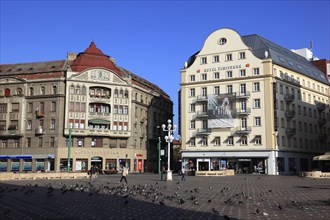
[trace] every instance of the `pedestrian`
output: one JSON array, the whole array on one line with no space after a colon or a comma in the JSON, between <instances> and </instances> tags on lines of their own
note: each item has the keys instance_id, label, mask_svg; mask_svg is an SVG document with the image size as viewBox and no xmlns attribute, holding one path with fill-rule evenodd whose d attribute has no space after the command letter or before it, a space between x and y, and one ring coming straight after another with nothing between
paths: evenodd
<instances>
[{"instance_id":1,"label":"pedestrian","mask_svg":"<svg viewBox=\"0 0 330 220\"><path fill-rule=\"evenodd\" d=\"M124 178L126 184L127 184L127 180L126 177L128 174L128 169L123 165L122 171L122 175L120 180L119 183L121 183Z\"/></svg>"},{"instance_id":2,"label":"pedestrian","mask_svg":"<svg viewBox=\"0 0 330 220\"><path fill-rule=\"evenodd\" d=\"M90 171L90 178L91 180L95 178L96 169L93 164Z\"/></svg>"},{"instance_id":3,"label":"pedestrian","mask_svg":"<svg viewBox=\"0 0 330 220\"><path fill-rule=\"evenodd\" d=\"M181 172L181 178L182 176L181 180L184 181L185 179L185 169L183 165Z\"/></svg>"}]
</instances>

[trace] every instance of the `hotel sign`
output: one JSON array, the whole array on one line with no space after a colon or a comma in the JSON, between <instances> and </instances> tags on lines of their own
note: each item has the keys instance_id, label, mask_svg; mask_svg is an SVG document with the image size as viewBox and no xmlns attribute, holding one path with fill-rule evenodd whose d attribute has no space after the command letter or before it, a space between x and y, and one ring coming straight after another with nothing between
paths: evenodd
<instances>
[{"instance_id":1,"label":"hotel sign","mask_svg":"<svg viewBox=\"0 0 330 220\"><path fill-rule=\"evenodd\" d=\"M204 72L212 72L216 71L225 70L237 69L242 68L240 63L239 65L235 65L225 66L216 67L204 69Z\"/></svg>"}]
</instances>

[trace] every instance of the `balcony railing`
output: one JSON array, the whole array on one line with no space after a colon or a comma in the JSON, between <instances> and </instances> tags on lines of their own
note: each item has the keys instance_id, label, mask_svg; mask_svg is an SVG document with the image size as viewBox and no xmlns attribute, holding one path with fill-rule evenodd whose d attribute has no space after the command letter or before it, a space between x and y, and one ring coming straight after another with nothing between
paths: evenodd
<instances>
[{"instance_id":1,"label":"balcony railing","mask_svg":"<svg viewBox=\"0 0 330 220\"><path fill-rule=\"evenodd\" d=\"M320 126L324 126L326 123L326 119L324 118L320 118L318 119L318 123Z\"/></svg>"},{"instance_id":2,"label":"balcony railing","mask_svg":"<svg viewBox=\"0 0 330 220\"><path fill-rule=\"evenodd\" d=\"M40 127L36 129L35 132L36 135L40 135L44 134L44 129L41 127Z\"/></svg>"},{"instance_id":3,"label":"balcony railing","mask_svg":"<svg viewBox=\"0 0 330 220\"><path fill-rule=\"evenodd\" d=\"M320 111L324 111L326 107L327 106L323 103L317 103L316 106L317 104L317 109Z\"/></svg>"},{"instance_id":4,"label":"balcony railing","mask_svg":"<svg viewBox=\"0 0 330 220\"><path fill-rule=\"evenodd\" d=\"M294 101L295 97L293 94L285 94L284 96L284 100L287 102L291 102Z\"/></svg>"},{"instance_id":5,"label":"balcony railing","mask_svg":"<svg viewBox=\"0 0 330 220\"><path fill-rule=\"evenodd\" d=\"M245 98L245 99L250 97L250 92L248 91L244 92L237 92L236 94L236 98L242 99Z\"/></svg>"},{"instance_id":6,"label":"balcony railing","mask_svg":"<svg viewBox=\"0 0 330 220\"><path fill-rule=\"evenodd\" d=\"M296 129L294 128L286 128L285 131L286 134L290 136L294 135L296 133Z\"/></svg>"},{"instance_id":7,"label":"balcony railing","mask_svg":"<svg viewBox=\"0 0 330 220\"><path fill-rule=\"evenodd\" d=\"M207 96L199 95L196 97L196 102L198 102L207 101L208 99L208 97Z\"/></svg>"},{"instance_id":8,"label":"balcony railing","mask_svg":"<svg viewBox=\"0 0 330 220\"><path fill-rule=\"evenodd\" d=\"M211 133L211 129L210 128L202 129L204 128L200 128L196 130L193 134L193 136L198 136L209 135Z\"/></svg>"},{"instance_id":9,"label":"balcony railing","mask_svg":"<svg viewBox=\"0 0 330 220\"><path fill-rule=\"evenodd\" d=\"M39 117L44 117L45 115L44 111L36 110L35 113L36 113L36 117L41 118Z\"/></svg>"},{"instance_id":10,"label":"balcony railing","mask_svg":"<svg viewBox=\"0 0 330 220\"><path fill-rule=\"evenodd\" d=\"M245 116L250 114L251 112L251 108L247 108L243 109L239 108L240 109L236 109L236 113L238 116L241 115Z\"/></svg>"},{"instance_id":11,"label":"balcony railing","mask_svg":"<svg viewBox=\"0 0 330 220\"><path fill-rule=\"evenodd\" d=\"M291 118L295 116L295 111L291 110L286 110L285 112L285 116L289 118Z\"/></svg>"},{"instance_id":12,"label":"balcony railing","mask_svg":"<svg viewBox=\"0 0 330 220\"><path fill-rule=\"evenodd\" d=\"M203 118L208 117L208 113L203 111L197 111L195 115L193 117L194 119L199 118Z\"/></svg>"},{"instance_id":13,"label":"balcony railing","mask_svg":"<svg viewBox=\"0 0 330 220\"><path fill-rule=\"evenodd\" d=\"M247 127L238 126L240 127L236 127L236 133L239 134L249 134L251 131L252 130L250 126L245 126Z\"/></svg>"}]
</instances>

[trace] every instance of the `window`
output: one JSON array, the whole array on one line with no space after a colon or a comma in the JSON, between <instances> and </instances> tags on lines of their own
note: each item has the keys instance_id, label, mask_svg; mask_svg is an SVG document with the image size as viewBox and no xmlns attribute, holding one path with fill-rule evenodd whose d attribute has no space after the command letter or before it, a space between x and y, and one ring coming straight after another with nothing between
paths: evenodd
<instances>
[{"instance_id":1,"label":"window","mask_svg":"<svg viewBox=\"0 0 330 220\"><path fill-rule=\"evenodd\" d=\"M214 63L218 63L219 61L219 56L217 55L215 56L213 56L213 61Z\"/></svg>"},{"instance_id":2,"label":"window","mask_svg":"<svg viewBox=\"0 0 330 220\"><path fill-rule=\"evenodd\" d=\"M25 147L31 148L31 138L27 138L27 146Z\"/></svg>"},{"instance_id":3,"label":"window","mask_svg":"<svg viewBox=\"0 0 330 220\"><path fill-rule=\"evenodd\" d=\"M69 92L70 94L74 94L75 90L74 86L72 85L71 84Z\"/></svg>"},{"instance_id":4,"label":"window","mask_svg":"<svg viewBox=\"0 0 330 220\"><path fill-rule=\"evenodd\" d=\"M262 144L261 140L261 136L256 136L254 142L255 145L261 145Z\"/></svg>"},{"instance_id":5,"label":"window","mask_svg":"<svg viewBox=\"0 0 330 220\"><path fill-rule=\"evenodd\" d=\"M55 128L56 120L55 119L51 119L50 125L50 129L55 129L56 127Z\"/></svg>"},{"instance_id":6,"label":"window","mask_svg":"<svg viewBox=\"0 0 330 220\"><path fill-rule=\"evenodd\" d=\"M32 120L27 120L26 130L31 130L32 128Z\"/></svg>"},{"instance_id":7,"label":"window","mask_svg":"<svg viewBox=\"0 0 330 220\"><path fill-rule=\"evenodd\" d=\"M45 95L45 87L43 86L41 86L40 91L41 95Z\"/></svg>"},{"instance_id":8,"label":"window","mask_svg":"<svg viewBox=\"0 0 330 220\"><path fill-rule=\"evenodd\" d=\"M75 105L75 110L76 112L80 112L80 102L76 102Z\"/></svg>"},{"instance_id":9,"label":"window","mask_svg":"<svg viewBox=\"0 0 330 220\"><path fill-rule=\"evenodd\" d=\"M254 108L260 108L261 104L260 106L260 99L254 99Z\"/></svg>"},{"instance_id":10,"label":"window","mask_svg":"<svg viewBox=\"0 0 330 220\"><path fill-rule=\"evenodd\" d=\"M70 102L69 105L69 111L73 112L74 110L74 102Z\"/></svg>"},{"instance_id":11,"label":"window","mask_svg":"<svg viewBox=\"0 0 330 220\"><path fill-rule=\"evenodd\" d=\"M214 93L215 95L219 95L220 93L220 87L219 86L215 86L214 89Z\"/></svg>"},{"instance_id":12,"label":"window","mask_svg":"<svg viewBox=\"0 0 330 220\"><path fill-rule=\"evenodd\" d=\"M261 117L255 117L255 126L261 126Z\"/></svg>"},{"instance_id":13,"label":"window","mask_svg":"<svg viewBox=\"0 0 330 220\"><path fill-rule=\"evenodd\" d=\"M8 141L6 140L2 140L2 144L1 147L4 148L8 148Z\"/></svg>"},{"instance_id":14,"label":"window","mask_svg":"<svg viewBox=\"0 0 330 220\"><path fill-rule=\"evenodd\" d=\"M12 103L12 112L19 112L19 103Z\"/></svg>"},{"instance_id":15,"label":"window","mask_svg":"<svg viewBox=\"0 0 330 220\"><path fill-rule=\"evenodd\" d=\"M259 68L254 68L253 71L254 76L255 75L259 75Z\"/></svg>"},{"instance_id":16,"label":"window","mask_svg":"<svg viewBox=\"0 0 330 220\"><path fill-rule=\"evenodd\" d=\"M77 138L77 146L80 147L84 147L84 139L82 138Z\"/></svg>"},{"instance_id":17,"label":"window","mask_svg":"<svg viewBox=\"0 0 330 220\"><path fill-rule=\"evenodd\" d=\"M7 113L7 103L1 103L0 106L0 113Z\"/></svg>"},{"instance_id":18,"label":"window","mask_svg":"<svg viewBox=\"0 0 330 220\"><path fill-rule=\"evenodd\" d=\"M241 77L245 77L246 75L246 70L245 69L241 69L240 71L239 69L240 75Z\"/></svg>"},{"instance_id":19,"label":"window","mask_svg":"<svg viewBox=\"0 0 330 220\"><path fill-rule=\"evenodd\" d=\"M50 137L50 147L55 147L55 138L54 137Z\"/></svg>"},{"instance_id":20,"label":"window","mask_svg":"<svg viewBox=\"0 0 330 220\"><path fill-rule=\"evenodd\" d=\"M240 139L240 144L243 145L247 145L247 137L246 136L242 136Z\"/></svg>"},{"instance_id":21,"label":"window","mask_svg":"<svg viewBox=\"0 0 330 220\"><path fill-rule=\"evenodd\" d=\"M80 93L80 87L78 85L76 88L76 92L75 93L79 95Z\"/></svg>"},{"instance_id":22,"label":"window","mask_svg":"<svg viewBox=\"0 0 330 220\"><path fill-rule=\"evenodd\" d=\"M246 84L241 84L240 87L240 93L241 95L245 95L246 93Z\"/></svg>"},{"instance_id":23,"label":"window","mask_svg":"<svg viewBox=\"0 0 330 220\"><path fill-rule=\"evenodd\" d=\"M218 42L218 44L223 45L227 42L227 39L225 38L220 38Z\"/></svg>"},{"instance_id":24,"label":"window","mask_svg":"<svg viewBox=\"0 0 330 220\"><path fill-rule=\"evenodd\" d=\"M233 145L234 141L233 140L233 136L229 136L227 139L227 145Z\"/></svg>"},{"instance_id":25,"label":"window","mask_svg":"<svg viewBox=\"0 0 330 220\"><path fill-rule=\"evenodd\" d=\"M207 103L203 103L202 106L202 111L203 113L207 113L207 105L208 107Z\"/></svg>"},{"instance_id":26,"label":"window","mask_svg":"<svg viewBox=\"0 0 330 220\"><path fill-rule=\"evenodd\" d=\"M0 120L0 130L6 130L6 120Z\"/></svg>"},{"instance_id":27,"label":"window","mask_svg":"<svg viewBox=\"0 0 330 220\"><path fill-rule=\"evenodd\" d=\"M240 52L239 55L239 59L245 59L246 57L245 56L245 52Z\"/></svg>"},{"instance_id":28,"label":"window","mask_svg":"<svg viewBox=\"0 0 330 220\"><path fill-rule=\"evenodd\" d=\"M80 120L80 129L85 129L85 120Z\"/></svg>"},{"instance_id":29,"label":"window","mask_svg":"<svg viewBox=\"0 0 330 220\"><path fill-rule=\"evenodd\" d=\"M190 129L195 129L195 121L190 121Z\"/></svg>"},{"instance_id":30,"label":"window","mask_svg":"<svg viewBox=\"0 0 330 220\"><path fill-rule=\"evenodd\" d=\"M195 112L195 104L191 104L190 107L190 112Z\"/></svg>"},{"instance_id":31,"label":"window","mask_svg":"<svg viewBox=\"0 0 330 220\"><path fill-rule=\"evenodd\" d=\"M208 144L208 139L205 137L204 136L201 140L201 145L203 146L207 146Z\"/></svg>"},{"instance_id":32,"label":"window","mask_svg":"<svg viewBox=\"0 0 330 220\"><path fill-rule=\"evenodd\" d=\"M232 72L233 71L227 71L227 78L232 78L233 77Z\"/></svg>"},{"instance_id":33,"label":"window","mask_svg":"<svg viewBox=\"0 0 330 220\"><path fill-rule=\"evenodd\" d=\"M29 89L29 95L34 95L34 89L35 88L31 87Z\"/></svg>"},{"instance_id":34,"label":"window","mask_svg":"<svg viewBox=\"0 0 330 220\"><path fill-rule=\"evenodd\" d=\"M193 82L195 81L195 75L190 75L190 81Z\"/></svg>"},{"instance_id":35,"label":"window","mask_svg":"<svg viewBox=\"0 0 330 220\"><path fill-rule=\"evenodd\" d=\"M204 87L202 89L202 97L207 97L207 89L208 88Z\"/></svg>"},{"instance_id":36,"label":"window","mask_svg":"<svg viewBox=\"0 0 330 220\"><path fill-rule=\"evenodd\" d=\"M51 112L56 112L56 102L51 102Z\"/></svg>"},{"instance_id":37,"label":"window","mask_svg":"<svg viewBox=\"0 0 330 220\"><path fill-rule=\"evenodd\" d=\"M214 79L219 79L220 77L220 76L219 72L214 72Z\"/></svg>"},{"instance_id":38,"label":"window","mask_svg":"<svg viewBox=\"0 0 330 220\"><path fill-rule=\"evenodd\" d=\"M220 137L215 137L214 140L214 146L220 146Z\"/></svg>"},{"instance_id":39,"label":"window","mask_svg":"<svg viewBox=\"0 0 330 220\"><path fill-rule=\"evenodd\" d=\"M233 92L233 90L232 85L227 85L227 94L232 94Z\"/></svg>"},{"instance_id":40,"label":"window","mask_svg":"<svg viewBox=\"0 0 330 220\"><path fill-rule=\"evenodd\" d=\"M190 96L193 97L195 96L195 89L193 88L194 89L190 89Z\"/></svg>"},{"instance_id":41,"label":"window","mask_svg":"<svg viewBox=\"0 0 330 220\"><path fill-rule=\"evenodd\" d=\"M204 81L207 80L207 75L206 74L202 74L201 76L203 81L204 79Z\"/></svg>"},{"instance_id":42,"label":"window","mask_svg":"<svg viewBox=\"0 0 330 220\"><path fill-rule=\"evenodd\" d=\"M258 82L256 82L252 85L254 85L254 90L255 92L259 92L260 90L260 83Z\"/></svg>"},{"instance_id":43,"label":"window","mask_svg":"<svg viewBox=\"0 0 330 220\"><path fill-rule=\"evenodd\" d=\"M10 126L9 124L8 130L18 130L18 120L11 120L10 122Z\"/></svg>"},{"instance_id":44,"label":"window","mask_svg":"<svg viewBox=\"0 0 330 220\"><path fill-rule=\"evenodd\" d=\"M38 139L38 147L40 147L41 148L43 143L43 139L44 138L40 137Z\"/></svg>"},{"instance_id":45,"label":"window","mask_svg":"<svg viewBox=\"0 0 330 220\"><path fill-rule=\"evenodd\" d=\"M195 146L196 145L195 141L196 143L195 138L191 138L189 142L190 146Z\"/></svg>"},{"instance_id":46,"label":"window","mask_svg":"<svg viewBox=\"0 0 330 220\"><path fill-rule=\"evenodd\" d=\"M54 86L52 88L52 94L57 94L57 88L58 87Z\"/></svg>"},{"instance_id":47,"label":"window","mask_svg":"<svg viewBox=\"0 0 330 220\"><path fill-rule=\"evenodd\" d=\"M226 54L226 61L232 61L232 54Z\"/></svg>"},{"instance_id":48,"label":"window","mask_svg":"<svg viewBox=\"0 0 330 220\"><path fill-rule=\"evenodd\" d=\"M207 64L207 58L205 57L201 57L201 64Z\"/></svg>"},{"instance_id":49,"label":"window","mask_svg":"<svg viewBox=\"0 0 330 220\"><path fill-rule=\"evenodd\" d=\"M17 88L16 91L17 96L18 95L22 95L22 89L21 88Z\"/></svg>"}]
</instances>

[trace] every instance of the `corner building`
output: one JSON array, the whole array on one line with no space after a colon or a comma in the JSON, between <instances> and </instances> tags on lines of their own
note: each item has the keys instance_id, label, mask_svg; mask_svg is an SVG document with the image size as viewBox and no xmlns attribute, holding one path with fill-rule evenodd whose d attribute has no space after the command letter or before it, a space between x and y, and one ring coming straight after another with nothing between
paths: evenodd
<instances>
[{"instance_id":1,"label":"corner building","mask_svg":"<svg viewBox=\"0 0 330 220\"><path fill-rule=\"evenodd\" d=\"M190 57L181 71L180 109L181 115L182 155L184 165L188 168L199 170L235 169L236 173L264 173L272 175L281 174L294 174L300 171L310 170L312 166L312 157L330 150L329 82L327 74L321 71L305 58L258 35L240 36L235 30L224 28L215 31L208 36L201 50Z\"/></svg>"},{"instance_id":2,"label":"corner building","mask_svg":"<svg viewBox=\"0 0 330 220\"><path fill-rule=\"evenodd\" d=\"M154 143L158 141L159 132L156 127L169 118L173 118L173 104L169 96L157 86L120 66L116 65L113 58L106 55L92 42L85 51L78 54L69 52L66 60L16 64L6 64L0 66L0 145L0 171L67 171L69 157L71 170L79 172L89 170L92 165L108 171L118 170L120 165L125 164L129 167L130 172L150 172L157 169L157 147Z\"/></svg>"}]
</instances>

